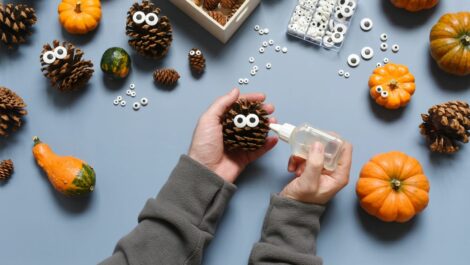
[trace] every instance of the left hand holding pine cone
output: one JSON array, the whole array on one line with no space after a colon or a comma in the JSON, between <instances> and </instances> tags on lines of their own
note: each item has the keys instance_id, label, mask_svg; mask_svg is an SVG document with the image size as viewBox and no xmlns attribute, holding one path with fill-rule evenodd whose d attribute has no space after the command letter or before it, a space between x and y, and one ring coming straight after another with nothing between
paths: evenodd
<instances>
[{"instance_id":1,"label":"left hand holding pine cone","mask_svg":"<svg viewBox=\"0 0 470 265\"><path fill-rule=\"evenodd\" d=\"M229 108L240 99L250 102L260 102L264 111L267 115L271 115L274 111L274 105L264 103L266 96L261 93L256 93L240 95L240 91L234 88L231 92L217 99L201 117L195 130L188 156L197 161L213 171L227 181L233 183L245 167L249 164L262 156L269 151L278 143L278 137L267 137L263 146L256 150L249 152L242 150L237 150L229 151L224 148L224 141L222 120ZM267 122L276 123L275 118L270 117Z\"/></svg>"}]
</instances>

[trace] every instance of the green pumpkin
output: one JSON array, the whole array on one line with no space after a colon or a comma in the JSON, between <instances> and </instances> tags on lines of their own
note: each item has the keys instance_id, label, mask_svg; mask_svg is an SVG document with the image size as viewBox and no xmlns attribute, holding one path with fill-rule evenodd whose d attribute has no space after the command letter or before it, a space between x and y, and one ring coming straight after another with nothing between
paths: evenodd
<instances>
[{"instance_id":1,"label":"green pumpkin","mask_svg":"<svg viewBox=\"0 0 470 265\"><path fill-rule=\"evenodd\" d=\"M118 47L114 47L106 50L103 55L101 61L101 68L104 73L114 78L125 78L129 74L131 65L131 59L128 53L123 49Z\"/></svg>"}]
</instances>

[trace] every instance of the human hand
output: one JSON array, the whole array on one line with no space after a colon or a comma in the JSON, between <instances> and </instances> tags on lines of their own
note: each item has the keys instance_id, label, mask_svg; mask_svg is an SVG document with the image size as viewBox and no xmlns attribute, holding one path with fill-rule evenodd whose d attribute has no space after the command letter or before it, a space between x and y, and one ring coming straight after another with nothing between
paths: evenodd
<instances>
[{"instance_id":1,"label":"human hand","mask_svg":"<svg viewBox=\"0 0 470 265\"><path fill-rule=\"evenodd\" d=\"M243 98L249 101L265 102L265 95L261 93L257 93L241 95L239 89L233 89L231 92L217 99L201 117L195 130L191 146L188 155L214 172L228 182L233 183L245 167L250 163L256 160L274 147L278 141L277 137L268 137L265 145L261 149L252 152L248 152L240 150L232 151L224 151L223 128L221 122L222 117L228 108L240 98ZM274 113L274 106L270 104L264 104L264 108L268 114ZM274 118L270 118L269 123L276 123Z\"/></svg>"},{"instance_id":2,"label":"human hand","mask_svg":"<svg viewBox=\"0 0 470 265\"><path fill-rule=\"evenodd\" d=\"M349 180L352 158L352 145L349 143L345 143L336 170L332 172L324 169L324 147L321 143L317 142L310 147L307 161L299 157L292 156L289 161L288 168L288 172L295 172L296 176L283 190L279 195L301 202L324 205L335 196L340 190L346 186Z\"/></svg>"}]
</instances>

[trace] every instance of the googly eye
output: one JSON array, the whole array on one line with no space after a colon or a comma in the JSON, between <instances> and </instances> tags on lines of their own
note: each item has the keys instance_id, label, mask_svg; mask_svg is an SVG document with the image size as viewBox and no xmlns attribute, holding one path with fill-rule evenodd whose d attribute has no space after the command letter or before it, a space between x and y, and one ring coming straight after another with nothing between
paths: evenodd
<instances>
[{"instance_id":1,"label":"googly eye","mask_svg":"<svg viewBox=\"0 0 470 265\"><path fill-rule=\"evenodd\" d=\"M130 95L132 97L136 97L137 93L134 91L132 91Z\"/></svg>"},{"instance_id":2,"label":"googly eye","mask_svg":"<svg viewBox=\"0 0 470 265\"><path fill-rule=\"evenodd\" d=\"M43 61L48 64L53 64L56 59L55 55L53 51L48 51L43 54Z\"/></svg>"},{"instance_id":3,"label":"googly eye","mask_svg":"<svg viewBox=\"0 0 470 265\"><path fill-rule=\"evenodd\" d=\"M145 20L146 24L150 26L154 26L158 24L159 19L157 15L158 14L153 13L149 13L148 15L147 13Z\"/></svg>"},{"instance_id":4,"label":"googly eye","mask_svg":"<svg viewBox=\"0 0 470 265\"><path fill-rule=\"evenodd\" d=\"M198 56L202 55L202 53L199 49L198 51L197 49L196 54Z\"/></svg>"},{"instance_id":5,"label":"googly eye","mask_svg":"<svg viewBox=\"0 0 470 265\"><path fill-rule=\"evenodd\" d=\"M255 76L257 73L257 71L253 69L253 70L250 71L251 76Z\"/></svg>"},{"instance_id":6,"label":"googly eye","mask_svg":"<svg viewBox=\"0 0 470 265\"><path fill-rule=\"evenodd\" d=\"M389 94L388 91L382 91L381 93L381 97L384 98L388 98Z\"/></svg>"},{"instance_id":7,"label":"googly eye","mask_svg":"<svg viewBox=\"0 0 470 265\"><path fill-rule=\"evenodd\" d=\"M373 21L369 18L365 18L361 20L360 25L361 29L364 31L370 31L372 29L373 25Z\"/></svg>"},{"instance_id":8,"label":"googly eye","mask_svg":"<svg viewBox=\"0 0 470 265\"><path fill-rule=\"evenodd\" d=\"M384 61L383 59L384 64L388 64L390 62L389 58L384 58Z\"/></svg>"},{"instance_id":9,"label":"googly eye","mask_svg":"<svg viewBox=\"0 0 470 265\"><path fill-rule=\"evenodd\" d=\"M121 106L124 107L125 107L127 103L126 102L125 100L122 100L120 103Z\"/></svg>"},{"instance_id":10,"label":"googly eye","mask_svg":"<svg viewBox=\"0 0 470 265\"><path fill-rule=\"evenodd\" d=\"M244 84L248 84L249 83L249 79L247 78L246 77L243 81Z\"/></svg>"},{"instance_id":11,"label":"googly eye","mask_svg":"<svg viewBox=\"0 0 470 265\"><path fill-rule=\"evenodd\" d=\"M259 117L255 114L249 114L246 118L246 122L249 127L253 128L259 125Z\"/></svg>"},{"instance_id":12,"label":"googly eye","mask_svg":"<svg viewBox=\"0 0 470 265\"><path fill-rule=\"evenodd\" d=\"M345 78L349 78L350 77L350 73L349 72L345 72L344 75Z\"/></svg>"},{"instance_id":13,"label":"googly eye","mask_svg":"<svg viewBox=\"0 0 470 265\"><path fill-rule=\"evenodd\" d=\"M126 95L130 96L132 93L132 89L131 91L130 89L126 91Z\"/></svg>"},{"instance_id":14,"label":"googly eye","mask_svg":"<svg viewBox=\"0 0 470 265\"><path fill-rule=\"evenodd\" d=\"M238 82L240 85L244 84L244 81L241 77L238 81Z\"/></svg>"},{"instance_id":15,"label":"googly eye","mask_svg":"<svg viewBox=\"0 0 470 265\"><path fill-rule=\"evenodd\" d=\"M269 45L267 41L264 41L262 44L263 47L268 47L268 45Z\"/></svg>"},{"instance_id":16,"label":"googly eye","mask_svg":"<svg viewBox=\"0 0 470 265\"><path fill-rule=\"evenodd\" d=\"M381 64L380 62L376 64L376 66L377 68L382 67L382 62Z\"/></svg>"},{"instance_id":17,"label":"googly eye","mask_svg":"<svg viewBox=\"0 0 470 265\"><path fill-rule=\"evenodd\" d=\"M139 110L141 108L141 104L138 102L134 102L133 105L133 109L135 110Z\"/></svg>"},{"instance_id":18,"label":"googly eye","mask_svg":"<svg viewBox=\"0 0 470 265\"><path fill-rule=\"evenodd\" d=\"M260 49L259 47L259 53L264 53L265 52L265 48L261 47Z\"/></svg>"},{"instance_id":19,"label":"googly eye","mask_svg":"<svg viewBox=\"0 0 470 265\"><path fill-rule=\"evenodd\" d=\"M250 57L249 60L250 63L254 63L255 62L255 58L254 57Z\"/></svg>"},{"instance_id":20,"label":"googly eye","mask_svg":"<svg viewBox=\"0 0 470 265\"><path fill-rule=\"evenodd\" d=\"M276 52L280 52L281 51L281 47L280 46L276 46L275 49Z\"/></svg>"},{"instance_id":21,"label":"googly eye","mask_svg":"<svg viewBox=\"0 0 470 265\"><path fill-rule=\"evenodd\" d=\"M147 98L143 98L140 100L140 104L143 106L147 106L149 102Z\"/></svg>"},{"instance_id":22,"label":"googly eye","mask_svg":"<svg viewBox=\"0 0 470 265\"><path fill-rule=\"evenodd\" d=\"M145 22L146 18L146 17L145 13L141 11L138 11L134 13L133 18L134 23L139 24L141 24Z\"/></svg>"},{"instance_id":23,"label":"googly eye","mask_svg":"<svg viewBox=\"0 0 470 265\"><path fill-rule=\"evenodd\" d=\"M122 96L119 96L115 99L118 100L120 103L123 99L123 97Z\"/></svg>"},{"instance_id":24,"label":"googly eye","mask_svg":"<svg viewBox=\"0 0 470 265\"><path fill-rule=\"evenodd\" d=\"M58 59L63 59L67 56L67 52L66 48L62 46L59 46L54 49L54 54L57 60Z\"/></svg>"},{"instance_id":25,"label":"googly eye","mask_svg":"<svg viewBox=\"0 0 470 265\"><path fill-rule=\"evenodd\" d=\"M361 55L363 59L368 60L372 59L374 55L374 52L372 48L370 47L364 47L361 52Z\"/></svg>"},{"instance_id":26,"label":"googly eye","mask_svg":"<svg viewBox=\"0 0 470 265\"><path fill-rule=\"evenodd\" d=\"M133 83L129 85L129 88L132 90L134 90L136 86L135 87L135 83L134 85Z\"/></svg>"},{"instance_id":27,"label":"googly eye","mask_svg":"<svg viewBox=\"0 0 470 265\"><path fill-rule=\"evenodd\" d=\"M247 117L243 116L245 115L240 114L236 116L235 117L233 120L234 124L237 128L245 128L247 124Z\"/></svg>"},{"instance_id":28,"label":"googly eye","mask_svg":"<svg viewBox=\"0 0 470 265\"><path fill-rule=\"evenodd\" d=\"M400 48L398 44L394 44L392 47L392 51L395 53L397 53L398 52Z\"/></svg>"},{"instance_id":29,"label":"googly eye","mask_svg":"<svg viewBox=\"0 0 470 265\"><path fill-rule=\"evenodd\" d=\"M117 104L118 106L120 102L116 99L113 101L113 105L117 106Z\"/></svg>"},{"instance_id":30,"label":"googly eye","mask_svg":"<svg viewBox=\"0 0 470 265\"><path fill-rule=\"evenodd\" d=\"M383 90L382 86L377 86L375 90L376 90L377 93L381 94Z\"/></svg>"},{"instance_id":31,"label":"googly eye","mask_svg":"<svg viewBox=\"0 0 470 265\"><path fill-rule=\"evenodd\" d=\"M189 53L190 56L193 56L197 53L193 50L191 50Z\"/></svg>"},{"instance_id":32,"label":"googly eye","mask_svg":"<svg viewBox=\"0 0 470 265\"><path fill-rule=\"evenodd\" d=\"M388 40L388 35L386 33L382 33L380 36L380 40L384 42Z\"/></svg>"},{"instance_id":33,"label":"googly eye","mask_svg":"<svg viewBox=\"0 0 470 265\"><path fill-rule=\"evenodd\" d=\"M357 67L360 63L360 57L356 54L353 54L349 55L347 62L350 67Z\"/></svg>"},{"instance_id":34,"label":"googly eye","mask_svg":"<svg viewBox=\"0 0 470 265\"><path fill-rule=\"evenodd\" d=\"M381 43L380 48L382 51L386 51L388 48L388 44L386 43Z\"/></svg>"}]
</instances>

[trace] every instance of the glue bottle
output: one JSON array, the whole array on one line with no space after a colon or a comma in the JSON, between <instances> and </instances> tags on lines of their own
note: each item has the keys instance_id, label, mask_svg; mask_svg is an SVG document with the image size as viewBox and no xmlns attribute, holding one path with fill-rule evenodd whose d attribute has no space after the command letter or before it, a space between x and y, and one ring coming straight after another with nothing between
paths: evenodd
<instances>
[{"instance_id":1,"label":"glue bottle","mask_svg":"<svg viewBox=\"0 0 470 265\"><path fill-rule=\"evenodd\" d=\"M306 123L296 127L296 126L286 123L282 125L278 124L270 124L270 129L277 133L280 139L290 144L291 146L293 155L307 159L310 146L316 142L320 142L324 146L325 154L324 167L326 170L333 171L336 169L344 141L342 139L315 128Z\"/></svg>"}]
</instances>

